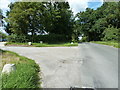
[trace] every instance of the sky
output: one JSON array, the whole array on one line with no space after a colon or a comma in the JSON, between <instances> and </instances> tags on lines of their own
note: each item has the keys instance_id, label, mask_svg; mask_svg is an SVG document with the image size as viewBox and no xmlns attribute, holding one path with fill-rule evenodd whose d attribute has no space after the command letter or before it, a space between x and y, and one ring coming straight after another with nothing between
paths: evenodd
<instances>
[{"instance_id":1,"label":"sky","mask_svg":"<svg viewBox=\"0 0 120 90\"><path fill-rule=\"evenodd\" d=\"M84 11L87 7L95 9L99 7L103 4L103 0L68 0L68 1L73 12L75 14L81 11ZM13 0L0 0L0 8L4 11L2 12L6 12L6 10L9 10L8 5L10 2L15 1Z\"/></svg>"},{"instance_id":2,"label":"sky","mask_svg":"<svg viewBox=\"0 0 120 90\"><path fill-rule=\"evenodd\" d=\"M86 8L91 8L96 9L102 5L103 4L103 0L68 0L69 3L72 10L74 14L74 15L79 12L81 11L85 11Z\"/></svg>"},{"instance_id":3,"label":"sky","mask_svg":"<svg viewBox=\"0 0 120 90\"><path fill-rule=\"evenodd\" d=\"M85 11L86 8L89 8L96 9L102 5L103 4L103 0L67 0L69 3L70 7L72 10L74 15L81 11ZM15 1L13 0L0 0L0 9L4 10L3 11L4 16L6 14L4 13L8 10L9 10L8 6L10 3L11 2Z\"/></svg>"}]
</instances>

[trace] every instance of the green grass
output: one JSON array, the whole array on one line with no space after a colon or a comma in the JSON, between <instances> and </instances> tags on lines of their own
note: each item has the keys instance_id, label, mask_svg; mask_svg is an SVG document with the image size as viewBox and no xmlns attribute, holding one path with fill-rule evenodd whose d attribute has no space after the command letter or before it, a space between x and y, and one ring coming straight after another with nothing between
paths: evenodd
<instances>
[{"instance_id":1,"label":"green grass","mask_svg":"<svg viewBox=\"0 0 120 90\"><path fill-rule=\"evenodd\" d=\"M12 46L16 45L14 46L20 45L24 45L25 46L26 45L27 47L28 43L18 43L8 42L4 45L9 46L9 45Z\"/></svg>"},{"instance_id":2,"label":"green grass","mask_svg":"<svg viewBox=\"0 0 120 90\"><path fill-rule=\"evenodd\" d=\"M15 64L16 66L16 71L11 72L9 75L5 74L2 75L2 88L38 88L40 86L39 79L40 81L38 74L39 70L39 66L32 60L22 56L19 56L18 54L8 51L2 51L2 66L0 67L1 69L4 65L5 64L9 63L10 64Z\"/></svg>"},{"instance_id":3,"label":"green grass","mask_svg":"<svg viewBox=\"0 0 120 90\"><path fill-rule=\"evenodd\" d=\"M108 41L104 42L106 41L92 41L90 42L100 44L112 46L118 48L120 48L120 44L119 46L118 42Z\"/></svg>"},{"instance_id":4,"label":"green grass","mask_svg":"<svg viewBox=\"0 0 120 90\"><path fill-rule=\"evenodd\" d=\"M8 46L22 46L33 47L65 47L74 46L78 46L78 43L72 43L74 44L68 43L62 43L56 44L52 44L42 43L44 44L37 43L33 43L31 44L33 45L29 46L28 43L15 43L9 42L5 44Z\"/></svg>"}]
</instances>

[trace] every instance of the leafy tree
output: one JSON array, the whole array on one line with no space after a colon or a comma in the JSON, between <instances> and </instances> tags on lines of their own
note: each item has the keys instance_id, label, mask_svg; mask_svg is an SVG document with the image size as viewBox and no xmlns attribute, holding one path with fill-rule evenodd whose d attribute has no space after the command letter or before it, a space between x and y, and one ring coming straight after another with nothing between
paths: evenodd
<instances>
[{"instance_id":1,"label":"leafy tree","mask_svg":"<svg viewBox=\"0 0 120 90\"><path fill-rule=\"evenodd\" d=\"M10 30L10 24L8 22L7 25L3 25L5 26L5 31L10 35L14 32Z\"/></svg>"},{"instance_id":2,"label":"leafy tree","mask_svg":"<svg viewBox=\"0 0 120 90\"><path fill-rule=\"evenodd\" d=\"M95 23L94 18L96 18L92 16L94 12L93 9L87 8L85 12L80 12L78 15L77 13L78 19L77 23L78 21L79 23L80 28L81 26L80 32L84 34L84 36L88 36L88 38L89 36L88 41L91 40L91 37L90 37L92 33L90 30L91 29L93 24Z\"/></svg>"},{"instance_id":3,"label":"leafy tree","mask_svg":"<svg viewBox=\"0 0 120 90\"><path fill-rule=\"evenodd\" d=\"M44 21L43 25L44 25L46 31L50 33L50 34L54 33L52 34L59 34L69 36L67 37L71 36L72 32L73 22L72 14L73 15L70 9L68 2L53 2L55 3L50 2L48 3L46 3L47 9L47 10L44 15L46 17L42 17L44 18L43 22Z\"/></svg>"},{"instance_id":4,"label":"leafy tree","mask_svg":"<svg viewBox=\"0 0 120 90\"><path fill-rule=\"evenodd\" d=\"M16 42L21 43L28 42L28 40L26 36L24 35L19 35L19 36L15 34L12 34L8 36L7 39L9 42Z\"/></svg>"},{"instance_id":5,"label":"leafy tree","mask_svg":"<svg viewBox=\"0 0 120 90\"><path fill-rule=\"evenodd\" d=\"M108 23L108 24L118 28L120 27L119 24L120 26L119 22L120 24L120 20L118 19L120 12L118 4L119 5L118 1L117 3L115 2L109 2L108 4L107 2L107 7L104 11L104 13L106 20Z\"/></svg>"},{"instance_id":6,"label":"leafy tree","mask_svg":"<svg viewBox=\"0 0 120 90\"><path fill-rule=\"evenodd\" d=\"M73 15L71 10L70 9L68 2L16 2L14 3L9 5L10 9L10 10L7 15L8 17L6 19L7 23L8 23L6 27L6 31L9 32L9 30L14 33L19 35L21 34L28 35L28 33L31 33L33 36L39 34L44 33L45 31L49 33L50 34L58 34L63 35L69 39L71 39L72 32L73 28Z\"/></svg>"},{"instance_id":7,"label":"leafy tree","mask_svg":"<svg viewBox=\"0 0 120 90\"><path fill-rule=\"evenodd\" d=\"M98 19L89 31L92 33L90 37L92 41L93 40L96 41L100 41L103 37L103 32L106 28L107 27L107 23L106 18L101 18L99 19Z\"/></svg>"},{"instance_id":8,"label":"leafy tree","mask_svg":"<svg viewBox=\"0 0 120 90\"><path fill-rule=\"evenodd\" d=\"M15 3L10 5L11 10L10 11L8 14L8 17L6 21L9 23L10 30L15 33L18 34L22 34L26 35L31 32L33 36L36 32L38 32L40 28L38 30L39 25L40 27L40 22L41 20L39 18L40 14L40 10L37 8L41 6L41 1L40 3L30 2L15 2Z\"/></svg>"},{"instance_id":9,"label":"leafy tree","mask_svg":"<svg viewBox=\"0 0 120 90\"><path fill-rule=\"evenodd\" d=\"M5 39L7 38L7 35L1 32L0 33L0 38Z\"/></svg>"},{"instance_id":10,"label":"leafy tree","mask_svg":"<svg viewBox=\"0 0 120 90\"><path fill-rule=\"evenodd\" d=\"M108 27L110 28L106 28L104 32L103 32L105 36L104 36L103 40L106 41L118 41L119 33L118 33L120 30L120 29L119 29L112 27Z\"/></svg>"},{"instance_id":11,"label":"leafy tree","mask_svg":"<svg viewBox=\"0 0 120 90\"><path fill-rule=\"evenodd\" d=\"M112 37L110 38L114 40L118 40L118 39L114 39L115 37L112 35L111 36L112 31L113 33L119 29L120 27L120 2L105 2L103 5L96 10L91 9L87 8L86 11L78 13L77 15L78 19L76 22L78 22L78 26L77 27L81 28L77 30L79 31L77 32L82 32L80 33L85 35L83 36L88 38L86 38L87 40L88 41L96 41L103 40L102 38ZM110 39L106 39L106 40L110 40ZM111 26L112 28L112 29L110 28ZM110 32L111 29L111 34ZM116 37L117 38L117 35Z\"/></svg>"},{"instance_id":12,"label":"leafy tree","mask_svg":"<svg viewBox=\"0 0 120 90\"><path fill-rule=\"evenodd\" d=\"M3 17L2 10L0 8L0 27L3 26L3 19L2 21Z\"/></svg>"}]
</instances>

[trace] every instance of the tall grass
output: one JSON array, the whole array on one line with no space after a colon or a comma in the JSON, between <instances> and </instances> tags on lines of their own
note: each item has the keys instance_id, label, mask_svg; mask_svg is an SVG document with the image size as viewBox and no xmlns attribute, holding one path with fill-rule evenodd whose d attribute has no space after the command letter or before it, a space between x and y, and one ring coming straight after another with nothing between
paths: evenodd
<instances>
[{"instance_id":1,"label":"tall grass","mask_svg":"<svg viewBox=\"0 0 120 90\"><path fill-rule=\"evenodd\" d=\"M17 54L12 52L6 51L4 53L3 51L2 61L3 65L7 63L14 63L16 66L16 71L11 72L9 75L5 74L2 75L2 88L38 88L40 86L38 74L39 70L39 66L32 60L22 56L20 56ZM6 56L7 54L7 58Z\"/></svg>"}]
</instances>

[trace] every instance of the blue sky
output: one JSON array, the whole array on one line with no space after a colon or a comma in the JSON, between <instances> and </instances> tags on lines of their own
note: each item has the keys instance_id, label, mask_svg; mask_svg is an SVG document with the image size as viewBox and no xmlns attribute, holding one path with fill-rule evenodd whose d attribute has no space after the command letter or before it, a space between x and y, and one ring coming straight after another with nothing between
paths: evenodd
<instances>
[{"instance_id":1,"label":"blue sky","mask_svg":"<svg viewBox=\"0 0 120 90\"><path fill-rule=\"evenodd\" d=\"M88 2L88 7L89 7L96 10L96 9L102 5L104 3L102 2Z\"/></svg>"},{"instance_id":2,"label":"blue sky","mask_svg":"<svg viewBox=\"0 0 120 90\"><path fill-rule=\"evenodd\" d=\"M85 11L86 8L91 8L96 9L102 5L103 4L103 0L68 0L69 3L71 8L74 13L75 14L81 11Z\"/></svg>"}]
</instances>

